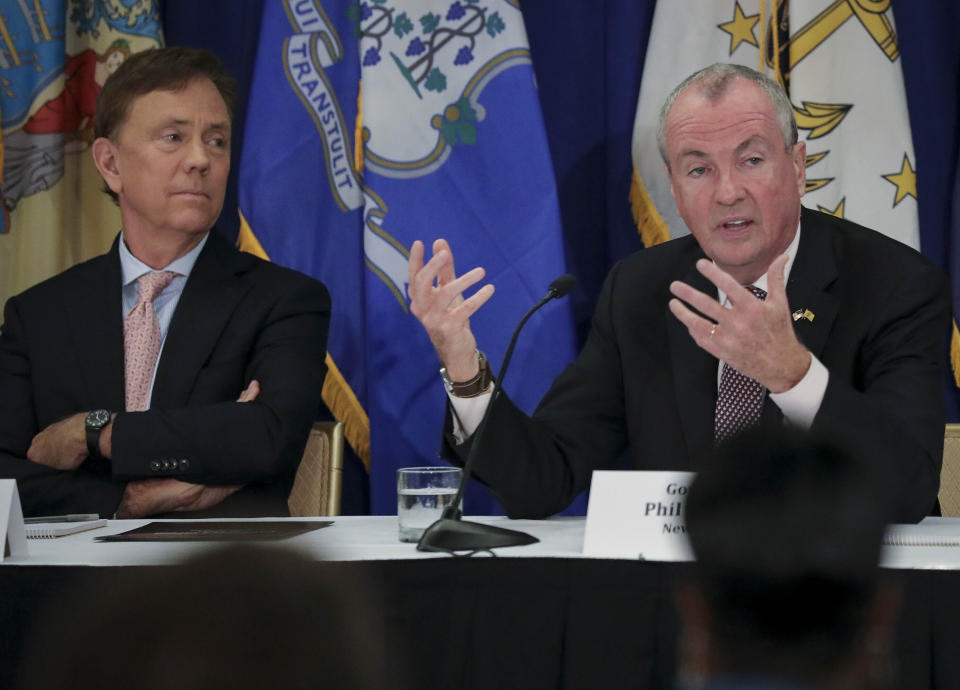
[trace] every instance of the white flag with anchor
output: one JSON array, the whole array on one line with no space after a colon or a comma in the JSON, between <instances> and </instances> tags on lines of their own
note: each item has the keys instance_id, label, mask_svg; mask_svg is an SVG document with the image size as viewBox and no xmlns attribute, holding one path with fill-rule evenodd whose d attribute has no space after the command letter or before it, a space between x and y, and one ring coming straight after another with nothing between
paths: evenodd
<instances>
[{"instance_id":1,"label":"white flag with anchor","mask_svg":"<svg viewBox=\"0 0 960 690\"><path fill-rule=\"evenodd\" d=\"M866 225L918 249L919 245L916 170L896 32L889 0L815 0L789 4L767 0L664 0L657 5L646 57L634 129L632 153L636 176L631 200L646 244L689 233L675 208L656 142L656 122L661 105L674 86L692 73L715 62L733 62L761 70L784 85L793 103L801 137L807 141L807 190L804 205Z\"/></svg>"}]
</instances>

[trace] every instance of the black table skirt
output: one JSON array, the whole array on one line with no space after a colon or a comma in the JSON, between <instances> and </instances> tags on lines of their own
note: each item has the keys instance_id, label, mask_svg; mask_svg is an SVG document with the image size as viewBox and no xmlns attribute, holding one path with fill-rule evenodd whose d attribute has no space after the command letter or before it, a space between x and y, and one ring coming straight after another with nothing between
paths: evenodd
<instances>
[{"instance_id":1,"label":"black table skirt","mask_svg":"<svg viewBox=\"0 0 960 690\"><path fill-rule=\"evenodd\" d=\"M382 661L392 669L404 669L395 687L489 689L673 688L675 675L678 625L671 586L688 566L611 560L561 559L476 558L460 559L316 563L346 581L362 578L381 590L381 621L390 644ZM895 688L960 689L960 573L933 571L887 571L903 584L903 600L891 661ZM108 570L122 578L136 578L144 572L142 567L109 568L5 566L0 567L0 688L14 687L20 654L38 609L51 595L70 590L80 578L94 578ZM81 621L64 621L70 625L82 633Z\"/></svg>"}]
</instances>

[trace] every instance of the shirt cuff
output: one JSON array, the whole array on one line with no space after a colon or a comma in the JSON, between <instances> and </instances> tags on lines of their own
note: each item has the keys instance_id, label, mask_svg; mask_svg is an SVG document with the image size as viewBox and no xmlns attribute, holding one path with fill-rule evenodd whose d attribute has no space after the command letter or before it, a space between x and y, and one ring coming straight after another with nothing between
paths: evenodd
<instances>
[{"instance_id":1,"label":"shirt cuff","mask_svg":"<svg viewBox=\"0 0 960 690\"><path fill-rule=\"evenodd\" d=\"M458 445L468 439L477 429L489 403L495 386L491 384L487 392L468 398L459 397L447 392L450 403L454 412L452 433Z\"/></svg>"},{"instance_id":2,"label":"shirt cuff","mask_svg":"<svg viewBox=\"0 0 960 690\"><path fill-rule=\"evenodd\" d=\"M829 379L829 373L825 366L811 352L811 363L806 373L795 386L781 393L770 393L770 399L779 407L787 422L804 431L809 430L822 403Z\"/></svg>"}]
</instances>

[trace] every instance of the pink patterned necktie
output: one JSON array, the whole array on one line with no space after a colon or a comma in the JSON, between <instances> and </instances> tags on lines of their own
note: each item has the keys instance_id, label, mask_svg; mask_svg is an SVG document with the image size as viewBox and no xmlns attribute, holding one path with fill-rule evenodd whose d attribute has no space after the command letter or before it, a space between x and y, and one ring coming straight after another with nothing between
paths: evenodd
<instances>
[{"instance_id":1,"label":"pink patterned necktie","mask_svg":"<svg viewBox=\"0 0 960 690\"><path fill-rule=\"evenodd\" d=\"M748 428L759 424L763 404L766 394L766 389L759 382L742 374L724 362L721 374L715 413L715 430L714 437L715 443L720 443ZM766 296L765 290L752 286L744 286L759 299L764 300Z\"/></svg>"},{"instance_id":2,"label":"pink patterned necktie","mask_svg":"<svg viewBox=\"0 0 960 690\"><path fill-rule=\"evenodd\" d=\"M153 375L160 348L161 340L158 320L153 308L153 301L169 284L177 274L170 271L146 273L137 279L139 291L138 301L124 321L125 387L125 403L127 411L146 411L150 394Z\"/></svg>"}]
</instances>

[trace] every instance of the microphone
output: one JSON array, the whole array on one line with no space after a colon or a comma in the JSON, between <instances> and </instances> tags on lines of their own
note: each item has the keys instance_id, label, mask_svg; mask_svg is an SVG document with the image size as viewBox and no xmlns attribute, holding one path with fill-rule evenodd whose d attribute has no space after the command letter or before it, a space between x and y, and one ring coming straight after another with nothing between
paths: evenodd
<instances>
[{"instance_id":1,"label":"microphone","mask_svg":"<svg viewBox=\"0 0 960 690\"><path fill-rule=\"evenodd\" d=\"M510 362L519 333L531 316L548 302L566 295L575 287L577 280L572 274L564 274L551 283L545 296L527 311L517 326L508 345L499 373L494 383L494 390L475 433L471 447L464 465L458 490L452 504L444 510L442 517L427 528L418 543L417 549L421 551L434 551L487 550L498 547L532 544L540 541L527 533L479 523L463 521L461 507L465 490L472 474L472 470L491 411L502 389L502 382Z\"/></svg>"},{"instance_id":2,"label":"microphone","mask_svg":"<svg viewBox=\"0 0 960 690\"><path fill-rule=\"evenodd\" d=\"M571 274L564 274L553 281L548 288L548 295L550 299L565 297L576 285L577 281L576 277Z\"/></svg>"}]
</instances>

